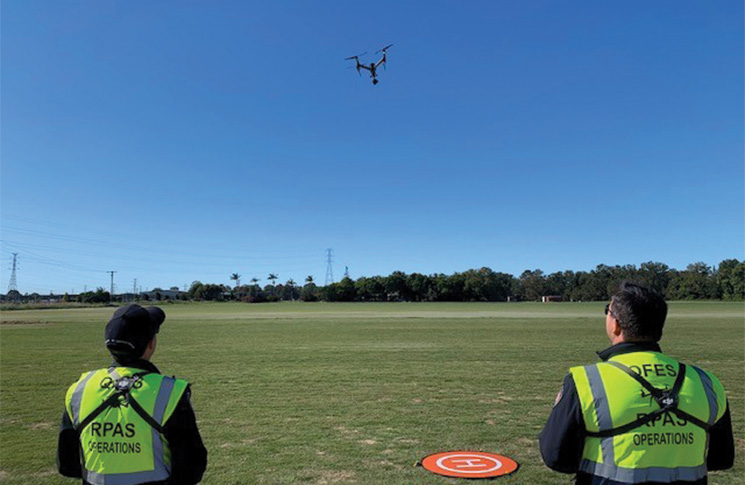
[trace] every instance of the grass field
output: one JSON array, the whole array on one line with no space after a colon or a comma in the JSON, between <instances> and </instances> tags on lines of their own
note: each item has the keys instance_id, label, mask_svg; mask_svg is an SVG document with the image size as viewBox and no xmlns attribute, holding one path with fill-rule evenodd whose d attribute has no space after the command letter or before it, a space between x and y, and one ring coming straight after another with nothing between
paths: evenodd
<instances>
[{"instance_id":1,"label":"grass field","mask_svg":"<svg viewBox=\"0 0 745 485\"><path fill-rule=\"evenodd\" d=\"M556 474L541 464L536 439L569 366L596 362L595 351L607 347L602 303L522 304L381 303L377 304L282 303L261 305L197 303L165 305L168 316L159 336L159 346L153 360L163 372L188 379L193 386L193 402L210 460L203 484L268 483L447 484L458 480L434 476L413 464L427 454L457 448L501 452L522 464L516 474L497 479L496 483L544 484L569 483L569 476ZM55 474L56 435L66 389L82 372L107 366L110 360L103 346L103 328L113 308L7 311L0 318L0 483L74 483ZM745 308L742 303L672 303L662 347L670 355L715 372L728 390L738 454L734 470L710 474L711 484L744 484Z\"/></svg>"}]
</instances>

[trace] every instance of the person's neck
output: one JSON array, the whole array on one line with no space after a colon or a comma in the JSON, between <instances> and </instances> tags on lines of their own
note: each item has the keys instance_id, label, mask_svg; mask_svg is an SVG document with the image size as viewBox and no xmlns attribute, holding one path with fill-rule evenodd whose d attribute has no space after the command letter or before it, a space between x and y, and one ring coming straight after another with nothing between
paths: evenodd
<instances>
[{"instance_id":1,"label":"person's neck","mask_svg":"<svg viewBox=\"0 0 745 485\"><path fill-rule=\"evenodd\" d=\"M646 338L638 338L628 337L622 332L619 334L613 336L610 340L612 346L624 343L635 344L645 344L656 343L656 341L652 339Z\"/></svg>"}]
</instances>

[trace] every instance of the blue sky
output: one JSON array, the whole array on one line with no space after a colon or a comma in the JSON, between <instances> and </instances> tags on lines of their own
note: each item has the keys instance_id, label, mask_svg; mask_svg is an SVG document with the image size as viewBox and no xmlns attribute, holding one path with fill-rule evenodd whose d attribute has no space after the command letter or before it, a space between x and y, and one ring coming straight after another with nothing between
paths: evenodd
<instances>
[{"instance_id":1,"label":"blue sky","mask_svg":"<svg viewBox=\"0 0 745 485\"><path fill-rule=\"evenodd\" d=\"M352 278L393 272L451 273L484 266L516 275L527 269L589 270L600 264L637 264L656 260L680 269L698 260L714 266L727 257L742 259L745 247L745 186L743 100L743 5L741 1L598 2L594 1L372 2L32 1L2 2L2 97L0 209L0 292L8 289L11 253L19 253L17 281L21 293L108 288L113 270L117 290L178 286L197 281L228 284L233 272L265 281L270 272L302 282L308 274L324 283L327 247L334 250L334 276L337 281L347 265ZM343 58L368 51L367 63L389 42L388 67L375 87Z\"/></svg>"}]
</instances>

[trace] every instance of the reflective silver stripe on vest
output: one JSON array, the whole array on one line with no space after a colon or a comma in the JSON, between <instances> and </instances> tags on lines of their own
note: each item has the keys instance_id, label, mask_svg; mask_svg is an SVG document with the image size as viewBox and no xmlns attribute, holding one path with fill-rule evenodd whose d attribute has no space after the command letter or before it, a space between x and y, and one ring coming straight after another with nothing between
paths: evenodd
<instances>
[{"instance_id":1,"label":"reflective silver stripe on vest","mask_svg":"<svg viewBox=\"0 0 745 485\"><path fill-rule=\"evenodd\" d=\"M718 412L717 396L710 378L704 371L696 367L690 366L695 369L699 376L708 399L709 407L709 417L707 421L709 425L714 425L715 423Z\"/></svg>"},{"instance_id":2,"label":"reflective silver stripe on vest","mask_svg":"<svg viewBox=\"0 0 745 485\"><path fill-rule=\"evenodd\" d=\"M585 366L585 371L587 375L589 384L593 398L593 403L598 422L599 431L603 431L613 429L613 424L608 401L603 382L596 365ZM601 438L600 437L603 463L614 465L615 463L613 436Z\"/></svg>"},{"instance_id":3,"label":"reflective silver stripe on vest","mask_svg":"<svg viewBox=\"0 0 745 485\"><path fill-rule=\"evenodd\" d=\"M110 375L115 382L121 379L122 378L120 374L119 375L115 368L112 368L109 372Z\"/></svg>"},{"instance_id":4,"label":"reflective silver stripe on vest","mask_svg":"<svg viewBox=\"0 0 745 485\"><path fill-rule=\"evenodd\" d=\"M74 426L77 426L80 422L80 411L83 393L87 383L90 379L97 371L91 371L79 382L74 391L71 400L71 410L72 414L71 418Z\"/></svg>"},{"instance_id":5,"label":"reflective silver stripe on vest","mask_svg":"<svg viewBox=\"0 0 745 485\"><path fill-rule=\"evenodd\" d=\"M627 483L633 483L656 482L667 483L679 481L689 481L691 482L702 479L707 475L707 469L705 465L690 467L682 467L668 468L660 467L638 468L627 468L605 463L597 463L584 459L581 460L579 469L583 472L593 475L603 477L612 480Z\"/></svg>"},{"instance_id":6,"label":"reflective silver stripe on vest","mask_svg":"<svg viewBox=\"0 0 745 485\"><path fill-rule=\"evenodd\" d=\"M175 383L175 379L168 377L164 377L161 384L158 395L156 399L153 415L154 420L160 424L163 425L162 421Z\"/></svg>"},{"instance_id":7,"label":"reflective silver stripe on vest","mask_svg":"<svg viewBox=\"0 0 745 485\"><path fill-rule=\"evenodd\" d=\"M174 386L175 378L164 377L161 383L159 391L155 403L153 415L153 419L162 426L164 414ZM152 431L153 447L153 456L156 469L160 468L166 470L167 474L170 475L170 466L167 466L164 460L162 437L153 427Z\"/></svg>"},{"instance_id":8,"label":"reflective silver stripe on vest","mask_svg":"<svg viewBox=\"0 0 745 485\"><path fill-rule=\"evenodd\" d=\"M105 474L83 470L83 479L89 483L96 485L129 485L145 483L156 481L163 481L168 479L169 474L163 470L159 470L129 473Z\"/></svg>"}]
</instances>

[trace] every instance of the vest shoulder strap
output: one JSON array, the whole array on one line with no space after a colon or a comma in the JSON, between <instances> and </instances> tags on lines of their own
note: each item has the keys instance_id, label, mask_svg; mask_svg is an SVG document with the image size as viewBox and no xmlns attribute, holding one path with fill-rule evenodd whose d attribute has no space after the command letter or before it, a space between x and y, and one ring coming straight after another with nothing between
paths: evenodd
<instances>
[{"instance_id":1,"label":"vest shoulder strap","mask_svg":"<svg viewBox=\"0 0 745 485\"><path fill-rule=\"evenodd\" d=\"M89 424L100 414L109 407L113 406L115 402L119 400L120 394L119 392L114 392L95 409L84 418L81 422L77 424L74 428L78 433L85 428Z\"/></svg>"}]
</instances>

